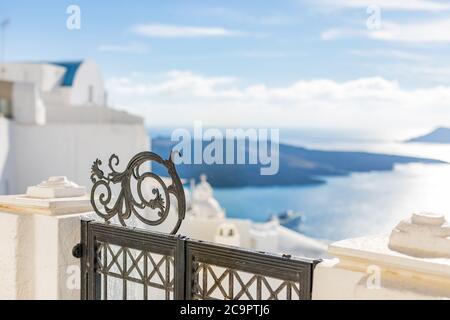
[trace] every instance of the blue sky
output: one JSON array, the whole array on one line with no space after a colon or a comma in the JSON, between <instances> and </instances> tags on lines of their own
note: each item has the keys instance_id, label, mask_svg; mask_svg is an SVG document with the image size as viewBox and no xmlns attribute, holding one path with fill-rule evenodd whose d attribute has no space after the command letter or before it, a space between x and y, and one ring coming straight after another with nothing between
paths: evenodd
<instances>
[{"instance_id":1,"label":"blue sky","mask_svg":"<svg viewBox=\"0 0 450 320\"><path fill-rule=\"evenodd\" d=\"M447 116L447 88L450 84L450 3L436 0L366 0L208 1L16 1L0 1L0 19L11 18L6 35L6 56L9 61L94 59L100 64L110 90L111 102L126 109L144 115L150 124L169 124L169 118L153 119L149 112L170 110L174 114L186 109L180 104L189 100L189 108L199 110L191 116L178 119L180 124L199 118L214 125L241 124L262 125L272 118L274 126L296 127L295 116L305 120L298 122L300 126L328 127L333 125L333 119L320 120L322 114L338 114L339 127L351 127L381 103L395 105L393 125L408 114L417 113L404 127L403 133L445 124L441 119ZM81 8L81 30L68 30L66 9L73 3ZM367 8L375 4L380 11L380 24L370 29L366 24L375 12ZM359 126L380 130L376 121L366 119ZM367 96L341 96L356 88ZM374 118L383 120L382 111L375 110ZM410 103L414 104L408 112L399 109ZM254 120L233 122L234 117ZM424 120L425 112L432 112L432 116ZM227 112L229 108L240 109Z\"/></svg>"}]
</instances>

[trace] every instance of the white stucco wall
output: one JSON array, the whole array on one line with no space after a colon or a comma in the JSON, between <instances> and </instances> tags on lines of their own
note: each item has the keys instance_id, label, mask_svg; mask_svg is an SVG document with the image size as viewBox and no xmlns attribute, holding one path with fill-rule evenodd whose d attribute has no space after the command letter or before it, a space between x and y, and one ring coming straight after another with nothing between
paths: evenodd
<instances>
[{"instance_id":1,"label":"white stucco wall","mask_svg":"<svg viewBox=\"0 0 450 320\"><path fill-rule=\"evenodd\" d=\"M0 238L0 264L1 268L0 277L0 299L32 299L34 295L34 243L33 220L30 216L22 216L15 214L0 211L0 223L1 227Z\"/></svg>"},{"instance_id":2,"label":"white stucco wall","mask_svg":"<svg viewBox=\"0 0 450 320\"><path fill-rule=\"evenodd\" d=\"M46 92L41 92L41 97L46 107L53 106L57 106L55 107L61 108L61 106L68 106L70 105L71 97L71 88L69 87L56 87L54 90Z\"/></svg>"},{"instance_id":3,"label":"white stucco wall","mask_svg":"<svg viewBox=\"0 0 450 320\"><path fill-rule=\"evenodd\" d=\"M72 87L71 94L71 105L86 105L90 104L94 105L103 106L105 105L104 97L105 99L105 93L104 84L100 68L94 61L89 60L85 60L79 67L76 74ZM92 101L89 101L89 87L92 87L93 92Z\"/></svg>"},{"instance_id":4,"label":"white stucco wall","mask_svg":"<svg viewBox=\"0 0 450 320\"><path fill-rule=\"evenodd\" d=\"M11 157L12 157L10 145L10 136L11 122L7 119L0 117L0 194L6 194L10 192L10 180L12 169L13 161L12 163Z\"/></svg>"},{"instance_id":5,"label":"white stucco wall","mask_svg":"<svg viewBox=\"0 0 450 320\"><path fill-rule=\"evenodd\" d=\"M90 177L90 172L93 161L97 158L101 159L106 165L111 154L116 153L121 160L121 165L126 165L129 159L137 153L149 149L148 137L143 125L107 124L50 124L43 126L32 126L13 123L12 128L14 160L14 165L12 172L13 180L10 185L9 193L18 194L25 192L27 186L34 185L38 182L44 180L50 176L66 176L70 179L88 187L91 186Z\"/></svg>"},{"instance_id":6,"label":"white stucco wall","mask_svg":"<svg viewBox=\"0 0 450 320\"><path fill-rule=\"evenodd\" d=\"M16 255L18 243L11 240L17 238L18 231L17 230L18 218L16 215L6 214L0 214L0 223L1 227L0 238L0 264L2 267L2 271L0 274L0 297L3 299L16 299L17 297L16 283L17 271L17 266Z\"/></svg>"},{"instance_id":7,"label":"white stucco wall","mask_svg":"<svg viewBox=\"0 0 450 320\"><path fill-rule=\"evenodd\" d=\"M94 106L73 106L69 107L53 106L47 106L46 119L47 123L96 123L129 124L143 124L143 120L141 117L125 112L106 107Z\"/></svg>"},{"instance_id":8,"label":"white stucco wall","mask_svg":"<svg viewBox=\"0 0 450 320\"><path fill-rule=\"evenodd\" d=\"M30 83L22 82L15 82L13 85L13 95L12 100L13 112L12 110L14 122L15 121L19 123L32 125L35 124L40 125L44 125L46 121L46 110L44 105L41 99L39 92L34 84Z\"/></svg>"},{"instance_id":9,"label":"white stucco wall","mask_svg":"<svg viewBox=\"0 0 450 320\"><path fill-rule=\"evenodd\" d=\"M79 259L72 256L72 249L80 240L81 224L80 220L85 214L75 214L71 215L55 216L34 215L34 267L33 269L35 282L34 285L34 299L63 299L76 300L80 298L80 286Z\"/></svg>"},{"instance_id":10,"label":"white stucco wall","mask_svg":"<svg viewBox=\"0 0 450 320\"><path fill-rule=\"evenodd\" d=\"M39 91L48 91L52 90L58 85L61 78L64 74L66 69L65 68L49 64L44 64L30 63L26 64L20 63L9 63L5 64L0 64L0 68L4 70L2 74L2 79L14 82L21 82L34 83Z\"/></svg>"},{"instance_id":11,"label":"white stucco wall","mask_svg":"<svg viewBox=\"0 0 450 320\"><path fill-rule=\"evenodd\" d=\"M86 214L73 214L57 216L49 216L26 213L11 213L0 210L0 224L1 228L0 237L0 299L53 299L67 299L76 300L80 298L80 283L79 260L72 256L72 247L80 242L80 219Z\"/></svg>"}]
</instances>

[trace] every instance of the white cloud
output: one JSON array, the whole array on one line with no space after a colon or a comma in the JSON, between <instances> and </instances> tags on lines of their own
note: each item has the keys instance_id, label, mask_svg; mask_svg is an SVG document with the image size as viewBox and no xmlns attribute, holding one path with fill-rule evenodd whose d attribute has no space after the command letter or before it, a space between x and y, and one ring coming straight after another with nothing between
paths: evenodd
<instances>
[{"instance_id":1,"label":"white cloud","mask_svg":"<svg viewBox=\"0 0 450 320\"><path fill-rule=\"evenodd\" d=\"M376 39L389 41L410 42L439 42L443 43L450 42L450 18L445 20L441 20L423 23L404 24L390 23L391 22L382 23L383 27L379 30L374 30L373 32L369 32L369 37Z\"/></svg>"},{"instance_id":2,"label":"white cloud","mask_svg":"<svg viewBox=\"0 0 450 320\"><path fill-rule=\"evenodd\" d=\"M450 77L450 67L446 67L440 66L441 67L421 66L412 66L410 69L416 73L424 74L429 76L432 77L437 77L439 78L448 80Z\"/></svg>"},{"instance_id":3,"label":"white cloud","mask_svg":"<svg viewBox=\"0 0 450 320\"><path fill-rule=\"evenodd\" d=\"M137 25L131 28L132 32L139 35L148 37L165 38L182 38L205 37L221 37L240 36L246 34L239 31L226 29L219 27L206 27L184 26L177 25L157 24L140 24L142 25Z\"/></svg>"},{"instance_id":4,"label":"white cloud","mask_svg":"<svg viewBox=\"0 0 450 320\"><path fill-rule=\"evenodd\" d=\"M132 43L123 45L109 44L104 44L99 46L98 51L107 52L127 53L131 53L142 54L147 53L149 50L148 46L147 46L143 44L135 43Z\"/></svg>"},{"instance_id":5,"label":"white cloud","mask_svg":"<svg viewBox=\"0 0 450 320\"><path fill-rule=\"evenodd\" d=\"M157 83L130 77L108 79L107 85L113 102L143 116L149 125L191 126L194 120L202 120L207 126L252 126L343 129L351 129L375 131L382 136L392 138L406 132L425 130L438 125L450 125L450 87L438 86L433 88L415 89L404 89L397 82L378 77L362 78L344 82L337 82L329 79L301 80L283 87L273 87L262 84L242 86L237 78L229 77L207 77L187 71L173 71L166 74ZM441 123L447 119L447 123Z\"/></svg>"},{"instance_id":6,"label":"white cloud","mask_svg":"<svg viewBox=\"0 0 450 320\"><path fill-rule=\"evenodd\" d=\"M331 40L343 38L347 38L357 36L365 36L367 32L366 30L359 30L347 28L333 28L323 31L321 34L321 39L326 40Z\"/></svg>"},{"instance_id":7,"label":"white cloud","mask_svg":"<svg viewBox=\"0 0 450 320\"><path fill-rule=\"evenodd\" d=\"M437 63L431 59L426 61L419 61L412 63L407 61L403 62L395 61L394 63L380 64L372 65L374 72L376 73L385 75L391 78L400 79L411 84L411 81L416 82L419 80L419 82L424 84L428 87L443 85L450 85L450 66Z\"/></svg>"},{"instance_id":8,"label":"white cloud","mask_svg":"<svg viewBox=\"0 0 450 320\"><path fill-rule=\"evenodd\" d=\"M240 54L246 58L259 59L278 59L285 58L292 54L293 53L289 53L282 51L266 51L250 50L246 50L248 51L244 51Z\"/></svg>"},{"instance_id":9,"label":"white cloud","mask_svg":"<svg viewBox=\"0 0 450 320\"><path fill-rule=\"evenodd\" d=\"M213 17L221 20L225 20L232 21L240 23L246 23L275 26L285 25L289 25L295 23L296 19L289 15L273 13L267 16L259 16L251 14L246 13L241 10L234 10L229 8L221 7L213 7L203 6L193 10L192 14L210 18Z\"/></svg>"},{"instance_id":10,"label":"white cloud","mask_svg":"<svg viewBox=\"0 0 450 320\"><path fill-rule=\"evenodd\" d=\"M450 19L444 19L418 23L401 24L382 20L380 29L376 30L360 29L353 29L337 28L324 31L321 35L322 39L329 40L348 37L361 36L373 39L392 42L415 43L446 43L450 42Z\"/></svg>"},{"instance_id":11,"label":"white cloud","mask_svg":"<svg viewBox=\"0 0 450 320\"><path fill-rule=\"evenodd\" d=\"M380 58L393 59L413 61L424 61L429 60L429 57L423 55L401 50L377 49L373 49L371 50L349 50L349 54L356 56L365 57L376 57Z\"/></svg>"},{"instance_id":12,"label":"white cloud","mask_svg":"<svg viewBox=\"0 0 450 320\"><path fill-rule=\"evenodd\" d=\"M436 12L444 10L450 10L450 4L436 1L426 0L319 0L318 2L323 6L331 7L346 8L366 8L370 6L379 6L383 10L415 11L425 11ZM317 0L313 1L317 3Z\"/></svg>"}]
</instances>

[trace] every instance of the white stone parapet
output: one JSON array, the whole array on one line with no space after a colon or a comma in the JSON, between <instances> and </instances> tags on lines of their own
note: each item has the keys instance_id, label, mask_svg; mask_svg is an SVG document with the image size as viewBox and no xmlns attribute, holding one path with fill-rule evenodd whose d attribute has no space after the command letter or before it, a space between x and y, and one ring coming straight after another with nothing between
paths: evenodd
<instances>
[{"instance_id":1,"label":"white stone parapet","mask_svg":"<svg viewBox=\"0 0 450 320\"><path fill-rule=\"evenodd\" d=\"M28 188L26 195L0 196L0 299L80 299L80 277L79 260L72 256L72 249L80 240L80 222L81 218L91 213L92 209L85 188L78 186L64 177L53 177L36 186Z\"/></svg>"},{"instance_id":2,"label":"white stone parapet","mask_svg":"<svg viewBox=\"0 0 450 320\"><path fill-rule=\"evenodd\" d=\"M448 241L449 241L448 228L444 217L438 214L413 214L412 217L401 222L395 227L390 236L369 236L335 242L329 246L328 253L337 258L325 260L317 266L314 273L313 299L450 299L450 263Z\"/></svg>"}]
</instances>

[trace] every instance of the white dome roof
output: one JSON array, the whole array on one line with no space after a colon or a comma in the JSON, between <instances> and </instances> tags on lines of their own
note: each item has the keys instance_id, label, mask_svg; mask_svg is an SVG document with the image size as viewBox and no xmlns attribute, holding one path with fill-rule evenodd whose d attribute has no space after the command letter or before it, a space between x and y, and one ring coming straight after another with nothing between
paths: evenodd
<instances>
[{"instance_id":1,"label":"white dome roof","mask_svg":"<svg viewBox=\"0 0 450 320\"><path fill-rule=\"evenodd\" d=\"M218 202L213 195L213 189L206 179L206 175L201 175L200 179L200 183L193 188L192 193L192 211L193 215L197 216L213 218L221 218L225 217L225 213Z\"/></svg>"}]
</instances>

